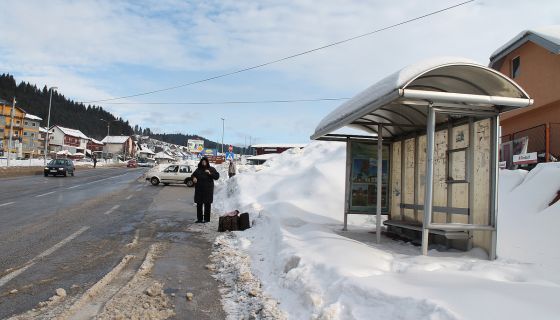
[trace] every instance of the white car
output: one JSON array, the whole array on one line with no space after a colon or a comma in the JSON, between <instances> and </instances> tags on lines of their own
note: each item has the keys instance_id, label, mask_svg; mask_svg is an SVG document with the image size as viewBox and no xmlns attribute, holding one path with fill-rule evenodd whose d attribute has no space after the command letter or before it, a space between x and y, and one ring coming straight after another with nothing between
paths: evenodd
<instances>
[{"instance_id":1,"label":"white car","mask_svg":"<svg viewBox=\"0 0 560 320\"><path fill-rule=\"evenodd\" d=\"M145 176L145 179L149 181L152 185L156 186L162 183L165 185L169 185L170 183L185 184L189 187L193 187L194 183L192 180L191 176L193 172L192 167L188 165L171 164L166 166L165 166L163 170L158 170L158 168L155 168L148 171Z\"/></svg>"}]
</instances>

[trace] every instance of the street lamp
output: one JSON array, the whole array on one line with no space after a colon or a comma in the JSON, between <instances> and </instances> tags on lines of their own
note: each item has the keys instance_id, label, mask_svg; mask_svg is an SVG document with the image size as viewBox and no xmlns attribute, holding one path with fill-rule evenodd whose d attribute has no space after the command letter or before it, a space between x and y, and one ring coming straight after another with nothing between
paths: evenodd
<instances>
[{"instance_id":1,"label":"street lamp","mask_svg":"<svg viewBox=\"0 0 560 320\"><path fill-rule=\"evenodd\" d=\"M49 89L50 93L49 104L48 112L47 125L47 130L45 138L44 155L44 163L46 166L47 159L48 145L50 141L49 139L50 125L50 117L52 101L52 93L54 89L58 89L58 87L50 87Z\"/></svg>"},{"instance_id":2,"label":"street lamp","mask_svg":"<svg viewBox=\"0 0 560 320\"><path fill-rule=\"evenodd\" d=\"M115 122L119 120L107 120L100 118L99 120L103 121L107 123L107 136L111 135L109 134L110 132L110 124L111 122Z\"/></svg>"},{"instance_id":3,"label":"street lamp","mask_svg":"<svg viewBox=\"0 0 560 320\"><path fill-rule=\"evenodd\" d=\"M222 131L221 149L222 155L224 152L224 141L223 143L224 137L225 123L225 119L223 118L221 118L223 126Z\"/></svg>"}]
</instances>

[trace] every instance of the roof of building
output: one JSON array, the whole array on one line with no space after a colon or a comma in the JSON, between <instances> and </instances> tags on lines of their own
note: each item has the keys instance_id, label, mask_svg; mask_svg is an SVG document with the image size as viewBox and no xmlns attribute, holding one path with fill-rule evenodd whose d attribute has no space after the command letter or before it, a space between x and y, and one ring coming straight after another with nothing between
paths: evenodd
<instances>
[{"instance_id":1,"label":"roof of building","mask_svg":"<svg viewBox=\"0 0 560 320\"><path fill-rule=\"evenodd\" d=\"M149 149L148 148L144 148L144 149L138 151L138 153L153 154L155 155L155 153Z\"/></svg>"},{"instance_id":2,"label":"roof of building","mask_svg":"<svg viewBox=\"0 0 560 320\"><path fill-rule=\"evenodd\" d=\"M397 137L426 127L428 105L455 110L460 114L473 111L493 113L531 105L532 101L524 90L512 80L492 69L475 63L468 59L446 57L428 60L408 66L391 75L371 86L334 110L320 122L311 138L318 139L339 129L346 127L361 129L369 133L377 134L379 125L383 126L382 137ZM435 123L442 123L448 121L448 116L444 114L437 114Z\"/></svg>"},{"instance_id":3,"label":"roof of building","mask_svg":"<svg viewBox=\"0 0 560 320\"><path fill-rule=\"evenodd\" d=\"M31 120L40 121L43 119L39 117L31 114L26 113L25 116L25 118Z\"/></svg>"},{"instance_id":4,"label":"roof of building","mask_svg":"<svg viewBox=\"0 0 560 320\"><path fill-rule=\"evenodd\" d=\"M251 145L252 148L302 148L306 146L308 144L299 144L295 143L291 144L281 143L276 144L273 143L269 144L259 144Z\"/></svg>"},{"instance_id":5,"label":"roof of building","mask_svg":"<svg viewBox=\"0 0 560 320\"><path fill-rule=\"evenodd\" d=\"M89 140L90 138L88 137L78 129L72 129L63 127L56 125L52 127L57 127L66 135L67 135L80 138Z\"/></svg>"},{"instance_id":6,"label":"roof of building","mask_svg":"<svg viewBox=\"0 0 560 320\"><path fill-rule=\"evenodd\" d=\"M159 159L163 159L176 160L172 157L171 157L168 155L162 152L158 152L155 156L154 158Z\"/></svg>"},{"instance_id":7,"label":"roof of building","mask_svg":"<svg viewBox=\"0 0 560 320\"><path fill-rule=\"evenodd\" d=\"M104 143L113 144L122 144L126 142L130 137L131 136L107 136L100 142Z\"/></svg>"},{"instance_id":8,"label":"roof of building","mask_svg":"<svg viewBox=\"0 0 560 320\"><path fill-rule=\"evenodd\" d=\"M47 132L47 128L45 127L39 127L39 131L41 132L45 132L46 133Z\"/></svg>"},{"instance_id":9,"label":"roof of building","mask_svg":"<svg viewBox=\"0 0 560 320\"><path fill-rule=\"evenodd\" d=\"M103 145L104 143L95 139L92 138L90 139L92 143L100 145Z\"/></svg>"},{"instance_id":10,"label":"roof of building","mask_svg":"<svg viewBox=\"0 0 560 320\"><path fill-rule=\"evenodd\" d=\"M560 25L553 25L549 26L525 30L497 49L490 55L490 66L492 66L499 60L520 46L529 41L533 42L555 54L560 54Z\"/></svg>"}]
</instances>

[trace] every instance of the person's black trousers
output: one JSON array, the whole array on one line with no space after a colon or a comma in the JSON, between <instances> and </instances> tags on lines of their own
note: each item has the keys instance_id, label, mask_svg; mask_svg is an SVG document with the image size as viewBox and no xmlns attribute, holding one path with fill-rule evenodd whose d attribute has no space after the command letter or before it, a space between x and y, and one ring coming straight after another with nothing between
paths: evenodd
<instances>
[{"instance_id":1,"label":"person's black trousers","mask_svg":"<svg viewBox=\"0 0 560 320\"><path fill-rule=\"evenodd\" d=\"M210 220L211 207L211 203L197 203L197 221L202 221L209 222ZM204 206L204 218L203 215L203 204Z\"/></svg>"}]
</instances>

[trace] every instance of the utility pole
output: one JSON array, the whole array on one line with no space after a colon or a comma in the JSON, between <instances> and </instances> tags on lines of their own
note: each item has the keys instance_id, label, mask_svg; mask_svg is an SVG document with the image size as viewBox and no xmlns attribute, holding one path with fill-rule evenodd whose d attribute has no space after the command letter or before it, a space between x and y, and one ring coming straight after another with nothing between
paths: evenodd
<instances>
[{"instance_id":1,"label":"utility pole","mask_svg":"<svg viewBox=\"0 0 560 320\"><path fill-rule=\"evenodd\" d=\"M13 99L11 112L10 121L9 144L8 145L7 166L9 167L10 163L11 153L12 145L13 131L13 127L15 112L15 107L16 101L14 96Z\"/></svg>"},{"instance_id":2,"label":"utility pole","mask_svg":"<svg viewBox=\"0 0 560 320\"><path fill-rule=\"evenodd\" d=\"M49 104L48 113L47 126L47 130L45 138L44 147L44 165L46 166L47 157L48 149L48 145L50 141L49 139L50 125L50 118L52 99L52 93L53 89L59 89L56 87L50 87L49 89L50 93Z\"/></svg>"},{"instance_id":3,"label":"utility pole","mask_svg":"<svg viewBox=\"0 0 560 320\"><path fill-rule=\"evenodd\" d=\"M225 119L223 118L221 118L223 126L222 128L222 132L221 147L221 151L223 155L224 152L224 137L225 123Z\"/></svg>"}]
</instances>

